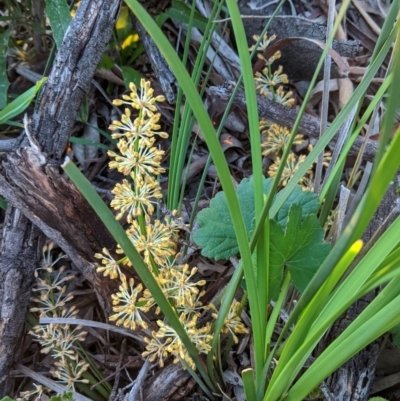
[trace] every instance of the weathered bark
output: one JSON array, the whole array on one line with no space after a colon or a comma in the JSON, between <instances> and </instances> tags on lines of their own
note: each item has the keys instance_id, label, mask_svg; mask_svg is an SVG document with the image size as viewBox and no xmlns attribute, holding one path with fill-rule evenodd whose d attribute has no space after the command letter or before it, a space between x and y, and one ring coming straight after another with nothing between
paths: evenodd
<instances>
[{"instance_id":1,"label":"weathered bark","mask_svg":"<svg viewBox=\"0 0 400 401\"><path fill-rule=\"evenodd\" d=\"M166 368L162 369L156 377L149 379L144 387L143 399L146 401L165 401L173 399L175 400L179 400L185 397L193 388L196 383L187 370L184 370L180 364L169 364Z\"/></svg>"},{"instance_id":2,"label":"weathered bark","mask_svg":"<svg viewBox=\"0 0 400 401\"><path fill-rule=\"evenodd\" d=\"M32 133L41 147L43 152L47 154L49 163L59 165L61 159L77 117L80 105L91 84L92 79L111 36L113 27L118 13L120 1L116 0L87 0L81 2L75 17L72 21L56 57L55 63L50 74L40 97L39 107L32 117Z\"/></svg>"},{"instance_id":3,"label":"weathered bark","mask_svg":"<svg viewBox=\"0 0 400 401\"><path fill-rule=\"evenodd\" d=\"M260 118L264 118L286 127L292 128L297 117L297 110L286 107L281 104L272 101L263 96L257 95L258 110ZM219 86L217 87L210 87L208 91L208 101L210 104L209 110L213 118L219 118L225 110L229 98L232 93L233 88L226 86ZM320 120L308 114L304 114L299 127L299 133L303 134L310 137L318 139L320 134ZM367 140L365 151L363 155L364 160L373 161L377 148L377 142L372 140ZM240 88L232 104L242 109L246 110L246 99L243 89ZM364 138L357 137L348 155L357 155L364 142ZM333 145L337 142L335 136L329 144Z\"/></svg>"},{"instance_id":4,"label":"weathered bark","mask_svg":"<svg viewBox=\"0 0 400 401\"><path fill-rule=\"evenodd\" d=\"M101 280L97 277L93 267L94 253L105 247L111 250L115 245L114 240L105 228L102 222L77 189L68 180L65 176L61 176L56 168L38 162L39 157L45 159L42 154L37 155L34 149L30 148L20 149L17 155L10 155L3 164L7 179L0 174L0 193L15 207L21 212L45 234L59 245L94 287L104 311L111 312L109 303L110 295L105 278Z\"/></svg>"},{"instance_id":5,"label":"weathered bark","mask_svg":"<svg viewBox=\"0 0 400 401\"><path fill-rule=\"evenodd\" d=\"M8 394L8 373L14 360L18 358L21 350L18 344L23 332L27 305L30 298L31 290L34 279L33 273L40 258L44 238L39 229L34 226L20 211L14 208L8 208L3 233L3 242L1 250L0 269L0 398Z\"/></svg>"},{"instance_id":6,"label":"weathered bark","mask_svg":"<svg viewBox=\"0 0 400 401\"><path fill-rule=\"evenodd\" d=\"M9 372L14 361L18 359L18 344L23 328L34 272L39 263L44 236L22 213L42 228L50 238L62 245L64 251L75 257L74 262L83 269L83 273L96 284L94 267L89 264L93 259L94 243L107 247L108 242L104 229L100 229L98 225L87 221L93 217L85 213L87 206L55 170L35 164L33 159L28 158L27 150L22 150L18 156L10 156L3 167L8 176L3 176L0 185L0 192L10 203L6 218L0 254L0 397L5 396L10 388ZM57 169L65 149L81 103L109 40L118 14L120 0L82 0L75 17L71 23L56 57L55 63L41 96L38 107L33 117L32 132L40 147L47 155L47 162ZM45 200L56 201L57 197L62 200L58 203L52 205ZM65 217L69 221L61 224L61 217ZM78 244L86 234L90 238ZM69 194L73 199L66 199Z\"/></svg>"},{"instance_id":7,"label":"weathered bark","mask_svg":"<svg viewBox=\"0 0 400 401\"><path fill-rule=\"evenodd\" d=\"M275 34L277 38L272 44L284 38L297 38L300 40L292 41L282 42L283 46L279 49L281 52L281 58L273 63L273 71L281 64L285 73L292 80L311 80L323 50L307 39L326 42L326 26L301 17L288 15L280 15L275 17L270 26L268 32L269 37ZM253 16L250 18L244 18L243 21L249 46L254 45L253 35L259 35L269 21L270 17L276 6L275 4L267 8L263 8L256 10L251 9L248 1L242 0L238 2L242 15ZM360 42L355 40L341 41L334 40L332 46L335 51L343 57L348 58L353 58L362 54L364 50ZM330 74L331 78L339 78L343 76L340 70L336 64L332 63ZM322 68L318 78L323 80L323 70Z\"/></svg>"},{"instance_id":8,"label":"weathered bark","mask_svg":"<svg viewBox=\"0 0 400 401\"><path fill-rule=\"evenodd\" d=\"M146 31L139 21L136 21L135 26L137 31L140 36L142 44L145 49L152 67L152 69L156 76L167 99L168 103L174 104L176 100L175 92L176 94L176 80L170 68L165 59L151 37Z\"/></svg>"}]
</instances>

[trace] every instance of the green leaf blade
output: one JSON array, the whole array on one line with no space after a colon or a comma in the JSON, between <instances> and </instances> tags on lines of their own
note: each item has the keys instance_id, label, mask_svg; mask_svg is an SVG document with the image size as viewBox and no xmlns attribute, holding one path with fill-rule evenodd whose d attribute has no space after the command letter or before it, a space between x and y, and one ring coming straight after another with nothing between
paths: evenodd
<instances>
[{"instance_id":1,"label":"green leaf blade","mask_svg":"<svg viewBox=\"0 0 400 401\"><path fill-rule=\"evenodd\" d=\"M193 233L193 241L202 248L201 255L219 260L222 259L228 259L239 252L239 248L237 243L232 220L227 206L225 194L221 191L210 201L210 208L205 209L198 213L197 220L198 224L202 227Z\"/></svg>"},{"instance_id":2,"label":"green leaf blade","mask_svg":"<svg viewBox=\"0 0 400 401\"><path fill-rule=\"evenodd\" d=\"M31 88L19 96L5 107L4 109L0 111L0 124L2 124L25 111L36 94L40 89L42 85L48 78L43 78L36 83L34 87Z\"/></svg>"},{"instance_id":3,"label":"green leaf blade","mask_svg":"<svg viewBox=\"0 0 400 401\"><path fill-rule=\"evenodd\" d=\"M7 76L7 63L6 57L8 48L8 44L10 31L8 30L0 35L0 109L6 108L7 100L7 94L9 83Z\"/></svg>"},{"instance_id":4,"label":"green leaf blade","mask_svg":"<svg viewBox=\"0 0 400 401\"><path fill-rule=\"evenodd\" d=\"M46 0L46 12L49 19L50 25L52 29L53 36L57 46L57 48L60 48L65 34L69 26L71 19L69 8L67 2L64 0Z\"/></svg>"},{"instance_id":5,"label":"green leaf blade","mask_svg":"<svg viewBox=\"0 0 400 401\"><path fill-rule=\"evenodd\" d=\"M168 9L165 13L165 15L172 19L175 19L184 23L188 23L190 16L190 11L191 13L190 7L181 0L173 0L172 7ZM192 23L195 28L205 29L207 25L207 18L203 17L201 14L196 11L194 14L193 21Z\"/></svg>"}]
</instances>

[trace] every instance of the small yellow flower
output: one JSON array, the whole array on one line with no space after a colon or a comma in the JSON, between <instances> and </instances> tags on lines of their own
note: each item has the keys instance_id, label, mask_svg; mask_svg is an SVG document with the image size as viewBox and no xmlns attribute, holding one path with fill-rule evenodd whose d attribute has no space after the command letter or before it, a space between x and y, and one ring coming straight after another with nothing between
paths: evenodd
<instances>
[{"instance_id":1,"label":"small yellow flower","mask_svg":"<svg viewBox=\"0 0 400 401\"><path fill-rule=\"evenodd\" d=\"M170 340L164 344L166 344L165 349L167 353L174 356L173 362L176 363L180 360L187 360L186 357L190 358L180 338L174 329L159 319L156 324L160 327L158 332L153 334L156 338L160 339L165 338Z\"/></svg>"},{"instance_id":2,"label":"small yellow flower","mask_svg":"<svg viewBox=\"0 0 400 401\"><path fill-rule=\"evenodd\" d=\"M283 70L282 66L279 66L278 70L275 71L274 74L270 74L267 67L263 69L262 73L256 72L255 81L258 83L255 88L261 92L265 89L263 88L268 88L274 87L279 84L284 83L284 84L288 83L288 78L286 74L282 74L282 70Z\"/></svg>"},{"instance_id":3,"label":"small yellow flower","mask_svg":"<svg viewBox=\"0 0 400 401\"><path fill-rule=\"evenodd\" d=\"M204 279L197 282L190 281L197 271L196 267L190 269L188 264L184 265L179 265L169 269L164 273L168 276L165 279L166 283L165 287L169 298L174 298L176 307L181 307L185 305L193 306L194 301L199 292L198 286L203 286L207 283Z\"/></svg>"},{"instance_id":4,"label":"small yellow flower","mask_svg":"<svg viewBox=\"0 0 400 401\"><path fill-rule=\"evenodd\" d=\"M302 155L298 157L294 154L290 153L286 161L280 180L281 186L286 186L288 182L293 176L297 171L305 160L306 156ZM277 157L274 163L270 167L268 173L270 177L274 177L277 171L281 162L280 157ZM301 184L306 181L304 177L298 182Z\"/></svg>"},{"instance_id":5,"label":"small yellow flower","mask_svg":"<svg viewBox=\"0 0 400 401\"><path fill-rule=\"evenodd\" d=\"M167 346L172 340L172 338L167 338L164 343L156 336L156 332L153 331L150 339L145 336L144 340L146 344L146 351L142 352L142 357L149 357L149 361L154 362L157 358L160 368L164 367L164 361L169 355L167 350Z\"/></svg>"},{"instance_id":6,"label":"small yellow flower","mask_svg":"<svg viewBox=\"0 0 400 401\"><path fill-rule=\"evenodd\" d=\"M291 97L293 93L289 91L285 93L282 86L281 86L275 91L274 101L283 105L287 107L291 107L294 105L295 99Z\"/></svg>"},{"instance_id":7,"label":"small yellow flower","mask_svg":"<svg viewBox=\"0 0 400 401\"><path fill-rule=\"evenodd\" d=\"M275 34L268 38L268 34L266 33L265 33L262 40L259 44L257 48L257 51L261 52L265 52L270 43L276 39L276 35ZM259 35L253 35L253 39L256 43L259 39ZM255 46L256 45L252 45L249 50L252 51L254 50Z\"/></svg>"},{"instance_id":8,"label":"small yellow flower","mask_svg":"<svg viewBox=\"0 0 400 401\"><path fill-rule=\"evenodd\" d=\"M140 93L138 96L138 91L136 85L132 83L130 83L129 87L131 91L130 95L122 95L123 100L114 100L113 103L115 105L128 104L132 107L138 110L142 110L146 116L151 116L157 109L154 103L166 101L165 100L164 96L160 96L154 97L154 90L151 86L151 83L142 78L140 82Z\"/></svg>"},{"instance_id":9,"label":"small yellow flower","mask_svg":"<svg viewBox=\"0 0 400 401\"><path fill-rule=\"evenodd\" d=\"M268 129L264 130L263 129L262 121L260 124L260 130L263 135L263 139L261 145L263 149L262 155L267 156L273 154L278 154L281 152L283 152L289 140L290 136L290 131L285 127L281 126L277 124L272 124ZM301 134L297 134L294 140L293 145L303 144L303 137Z\"/></svg>"},{"instance_id":10,"label":"small yellow flower","mask_svg":"<svg viewBox=\"0 0 400 401\"><path fill-rule=\"evenodd\" d=\"M175 255L175 249L176 245L174 240L175 236L169 227L163 224L159 220L155 220L152 224L146 215L146 233L144 236L141 232L140 227L137 221L132 221L131 227L127 231L128 236L138 251L143 254L145 262L149 265L151 265L151 257L154 261L157 265L162 265L166 259Z\"/></svg>"},{"instance_id":11,"label":"small yellow flower","mask_svg":"<svg viewBox=\"0 0 400 401\"><path fill-rule=\"evenodd\" d=\"M83 331L81 326L76 326L72 331L69 325L63 324L50 324L45 326L41 325L34 326L30 333L41 345L42 348L41 353L48 354L50 351L53 355L53 357L62 359L67 358L72 360L77 359L80 357L75 352L73 348L75 341L84 341L87 333Z\"/></svg>"},{"instance_id":12,"label":"small yellow flower","mask_svg":"<svg viewBox=\"0 0 400 401\"><path fill-rule=\"evenodd\" d=\"M103 266L98 267L96 270L97 272L102 273L105 277L109 276L111 280L112 279L116 279L120 277L124 276L120 269L119 264L115 261L106 248L102 248L102 253L97 253L93 256L98 259L101 259L101 262Z\"/></svg>"},{"instance_id":13,"label":"small yellow flower","mask_svg":"<svg viewBox=\"0 0 400 401\"><path fill-rule=\"evenodd\" d=\"M137 146L138 150L135 149L135 145L132 141L129 145L122 139L119 141L118 145L121 155L120 155L108 150L108 155L116 160L109 162L109 167L112 169L116 169L125 175L129 175L133 171L143 176L148 174L157 175L165 173L165 169L159 166L165 153L163 150L158 150L156 147L152 146L155 141L155 137L148 139L148 143L144 143L144 139L140 139Z\"/></svg>"},{"instance_id":14,"label":"small yellow flower","mask_svg":"<svg viewBox=\"0 0 400 401\"><path fill-rule=\"evenodd\" d=\"M265 66L269 66L275 61L281 58L281 53L279 50L275 52L270 58L266 59L263 54L259 53L258 55L257 53L257 58L264 61L265 65Z\"/></svg>"},{"instance_id":15,"label":"small yellow flower","mask_svg":"<svg viewBox=\"0 0 400 401\"><path fill-rule=\"evenodd\" d=\"M113 311L117 313L110 316L109 321L116 321L116 325L121 325L132 330L136 330L136 325L138 325L145 329L148 327L147 323L143 321L140 311L141 303L138 302L138 297L143 289L143 285L141 283L134 288L134 282L133 278L129 278L129 284L124 277L118 293L112 295L113 302Z\"/></svg>"},{"instance_id":16,"label":"small yellow flower","mask_svg":"<svg viewBox=\"0 0 400 401\"><path fill-rule=\"evenodd\" d=\"M77 363L76 362L62 361L57 361L54 363L55 367L51 370L51 374L61 383L65 384L68 388L74 390L75 388L75 384L80 382L85 384L89 383L89 379L83 379L81 378L84 372L86 372L89 366L90 365L83 360L82 360Z\"/></svg>"},{"instance_id":17,"label":"small yellow flower","mask_svg":"<svg viewBox=\"0 0 400 401\"><path fill-rule=\"evenodd\" d=\"M167 353L172 355L174 358L173 362L177 363L183 359L192 369L196 369L194 362L187 351L181 340L173 328L169 326L160 320L156 321L160 328L157 333L152 333L153 337L159 339L166 338L171 340L165 343L164 348ZM197 316L195 316L186 320L180 316L180 319L191 341L193 342L200 353L208 353L211 349L211 343L213 339L211 332L211 326L208 322L205 327L197 328ZM148 343L152 343L150 339Z\"/></svg>"},{"instance_id":18,"label":"small yellow flower","mask_svg":"<svg viewBox=\"0 0 400 401\"><path fill-rule=\"evenodd\" d=\"M44 393L44 388L42 385L38 385L34 383L32 383L34 387L34 389L22 392L20 392L19 397L23 397L21 398L17 398L17 401L28 400L34 395L36 395L35 401L36 400L41 400L45 397L43 397Z\"/></svg>"},{"instance_id":19,"label":"small yellow flower","mask_svg":"<svg viewBox=\"0 0 400 401\"><path fill-rule=\"evenodd\" d=\"M168 138L168 134L164 132L159 131L161 127L158 123L161 117L159 113L151 114L153 115L146 117L144 116L136 118L132 123L131 116L131 112L129 109L125 109L125 114L123 114L120 121L116 120L109 127L110 130L115 131L112 135L112 139L117 139L124 138L128 144L137 139L143 139L144 143L148 147L150 143L148 139L156 135L157 135L164 139Z\"/></svg>"},{"instance_id":20,"label":"small yellow flower","mask_svg":"<svg viewBox=\"0 0 400 401\"><path fill-rule=\"evenodd\" d=\"M206 325L200 328L192 327L186 330L191 341L195 344L200 354L201 353L207 354L211 349L211 344L213 339L213 335L211 333L211 326L209 322L207 322ZM193 319L197 320L198 316L196 315Z\"/></svg>"},{"instance_id":21,"label":"small yellow flower","mask_svg":"<svg viewBox=\"0 0 400 401\"><path fill-rule=\"evenodd\" d=\"M244 325L241 320L240 315L241 306L240 302L234 300L230 307L229 311L225 319L224 324L224 328L222 329L222 333L231 333L233 339L236 344L238 343L238 339L236 334L246 334L250 332ZM218 316L217 312L212 314L215 320ZM212 309L216 310L215 306L212 303L211 305L210 305Z\"/></svg>"},{"instance_id":22,"label":"small yellow flower","mask_svg":"<svg viewBox=\"0 0 400 401\"><path fill-rule=\"evenodd\" d=\"M143 177L139 176L135 177L135 189L132 188L128 181L125 178L120 185L118 182L112 191L115 197L111 202L111 206L116 210L120 210L116 217L119 221L124 214L127 213L127 221L131 223L133 217L141 215L143 213L151 216L154 212L154 208L153 204L156 204L158 199L162 198L161 188L156 180L147 175Z\"/></svg>"}]
</instances>

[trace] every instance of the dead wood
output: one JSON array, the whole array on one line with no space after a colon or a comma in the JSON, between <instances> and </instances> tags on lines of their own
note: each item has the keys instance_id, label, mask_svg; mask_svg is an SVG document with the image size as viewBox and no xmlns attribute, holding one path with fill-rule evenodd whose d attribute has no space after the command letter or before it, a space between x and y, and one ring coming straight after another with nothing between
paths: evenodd
<instances>
[{"instance_id":1,"label":"dead wood","mask_svg":"<svg viewBox=\"0 0 400 401\"><path fill-rule=\"evenodd\" d=\"M285 73L289 76L291 80L311 80L323 50L311 42L306 40L295 40L297 41L287 42L279 49L282 57L273 64L273 70L281 64ZM285 38L303 38L326 42L326 27L322 24L316 23L304 18L285 15L276 16L268 31L268 36L276 35L276 41ZM258 10L252 10L245 1L240 1L239 6L242 15L255 16L252 18L244 18L243 21L249 46L254 44L253 35L259 35L262 31L269 20L264 9ZM333 50L343 57L348 58L354 58L362 54L364 50L359 41L347 40L346 42L334 40L332 46ZM339 78L343 76L336 64L332 62L331 73L331 78ZM323 68L319 74L319 79L323 79ZM264 16L266 18L258 18Z\"/></svg>"},{"instance_id":2,"label":"dead wood","mask_svg":"<svg viewBox=\"0 0 400 401\"><path fill-rule=\"evenodd\" d=\"M144 387L144 395L143 399L146 401L156 401L179 400L185 397L193 388L196 383L187 370L186 370L179 364L171 364L159 371L159 374L155 377L150 378L147 382L148 385Z\"/></svg>"},{"instance_id":3,"label":"dead wood","mask_svg":"<svg viewBox=\"0 0 400 401\"><path fill-rule=\"evenodd\" d=\"M138 33L141 39L143 46L145 49L152 67L152 69L156 76L167 99L168 103L173 104L176 102L176 80L167 62L162 54L149 34L140 22L136 20L135 26Z\"/></svg>"},{"instance_id":4,"label":"dead wood","mask_svg":"<svg viewBox=\"0 0 400 401\"><path fill-rule=\"evenodd\" d=\"M289 108L268 99L264 96L257 95L257 100L259 117L269 120L286 127L292 128L297 117L297 110ZM212 118L216 119L224 112L229 98L232 93L233 86L226 86L210 87L208 90L208 100L210 104L209 108L212 112ZM299 133L313 138L318 139L320 134L320 120L308 114L304 114L299 127ZM372 140L367 140L365 151L363 155L364 159L368 161L373 161L377 148L377 142ZM240 88L233 102L234 105L246 111L246 99L243 89ZM357 155L364 142L364 138L357 137L348 155L354 156ZM334 137L330 144L335 146L336 138Z\"/></svg>"},{"instance_id":5,"label":"dead wood","mask_svg":"<svg viewBox=\"0 0 400 401\"><path fill-rule=\"evenodd\" d=\"M60 175L57 169L51 166L38 163L38 157L32 148L23 148L15 155L9 155L3 165L5 176L0 175L0 193L11 204L16 207L48 237L59 245L94 287L102 306L106 311L112 312L109 304L110 294L107 287L107 280L98 278L92 265L95 261L93 254L104 247L111 249L115 246L113 239L91 207L76 188L65 176Z\"/></svg>"},{"instance_id":6,"label":"dead wood","mask_svg":"<svg viewBox=\"0 0 400 401\"><path fill-rule=\"evenodd\" d=\"M3 241L1 250L0 269L0 397L6 396L9 391L9 386L8 374L14 361L19 359L22 348L20 342L24 327L27 305L31 295L31 288L34 281L33 273L41 256L41 251L44 240L43 234L17 209L9 207L7 211L3 234Z\"/></svg>"},{"instance_id":7,"label":"dead wood","mask_svg":"<svg viewBox=\"0 0 400 401\"><path fill-rule=\"evenodd\" d=\"M43 152L47 155L49 163L59 165L61 159L64 152L77 117L80 105L89 88L98 64L102 58L105 48L109 41L118 12L120 2L116 0L87 0L82 2L78 9L75 17L72 21L62 44L57 54L55 63L40 96L39 106L32 117L32 134L37 140Z\"/></svg>"},{"instance_id":8,"label":"dead wood","mask_svg":"<svg viewBox=\"0 0 400 401\"><path fill-rule=\"evenodd\" d=\"M335 400L348 401L367 401L369 397L370 388L374 378L376 365L379 355L380 347L379 342L374 342L361 351L341 367L328 378L325 383L327 392L325 395L328 400L337 401ZM327 343L330 343L340 336L345 329L350 325L375 297L375 294L370 294L360 300L350 308L341 319L337 321L331 329L328 336Z\"/></svg>"},{"instance_id":9,"label":"dead wood","mask_svg":"<svg viewBox=\"0 0 400 401\"><path fill-rule=\"evenodd\" d=\"M5 222L0 255L0 397L5 396L12 387L8 375L13 363L19 358L18 351L22 348L19 343L23 330L26 312L35 271L41 258L41 249L45 239L36 226L40 226L48 237L59 243L71 257L76 256L74 261L96 285L94 268L90 263L91 248L97 242L106 247L108 241L102 242L107 236L99 226L87 220L91 215L84 214L87 208L65 179L61 178L56 171L46 167L42 169L28 154L28 150L23 150L16 156L10 156L5 164L0 184L0 192L9 203ZM71 23L56 57L54 65L40 98L38 107L33 116L32 133L41 148L47 155L47 162L57 168L64 152L82 100L89 88L93 76L111 35L119 10L120 0L82 0L75 16ZM49 200L54 201L58 198L64 200L51 205ZM78 244L86 234L88 238L82 244ZM62 216L68 220L61 224ZM72 199L65 200L67 196L72 196ZM31 221L24 217L23 212Z\"/></svg>"}]
</instances>

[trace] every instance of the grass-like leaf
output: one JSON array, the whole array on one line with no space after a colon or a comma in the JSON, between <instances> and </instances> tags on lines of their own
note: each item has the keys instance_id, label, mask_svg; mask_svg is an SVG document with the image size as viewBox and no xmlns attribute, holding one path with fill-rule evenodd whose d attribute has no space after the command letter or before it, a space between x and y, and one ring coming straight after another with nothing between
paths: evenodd
<instances>
[{"instance_id":1,"label":"grass-like leaf","mask_svg":"<svg viewBox=\"0 0 400 401\"><path fill-rule=\"evenodd\" d=\"M25 92L19 96L5 107L0 113L0 124L4 124L8 120L24 112L31 102L40 89L43 84L48 78L43 78L36 83L33 87Z\"/></svg>"},{"instance_id":2,"label":"grass-like leaf","mask_svg":"<svg viewBox=\"0 0 400 401\"><path fill-rule=\"evenodd\" d=\"M172 5L165 13L169 18L174 19L185 23L189 23L188 22L190 18L191 11L190 7L181 0L173 0ZM202 29L206 28L208 21L209 20L197 12L195 12L193 17L193 21L192 23L194 27Z\"/></svg>"},{"instance_id":3,"label":"grass-like leaf","mask_svg":"<svg viewBox=\"0 0 400 401\"><path fill-rule=\"evenodd\" d=\"M0 109L2 109L6 106L7 102L7 94L9 83L7 76L7 53L10 30L8 30L0 34Z\"/></svg>"},{"instance_id":4,"label":"grass-like leaf","mask_svg":"<svg viewBox=\"0 0 400 401\"><path fill-rule=\"evenodd\" d=\"M4 198L0 197L0 208L1 208L5 210L7 209L7 203Z\"/></svg>"},{"instance_id":5,"label":"grass-like leaf","mask_svg":"<svg viewBox=\"0 0 400 401\"><path fill-rule=\"evenodd\" d=\"M46 13L49 20L52 31L53 37L55 41L58 49L60 47L62 42L65 34L69 26L71 19L69 8L66 0L45 0L46 6Z\"/></svg>"}]
</instances>

